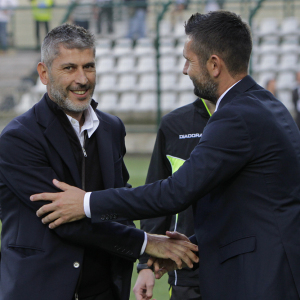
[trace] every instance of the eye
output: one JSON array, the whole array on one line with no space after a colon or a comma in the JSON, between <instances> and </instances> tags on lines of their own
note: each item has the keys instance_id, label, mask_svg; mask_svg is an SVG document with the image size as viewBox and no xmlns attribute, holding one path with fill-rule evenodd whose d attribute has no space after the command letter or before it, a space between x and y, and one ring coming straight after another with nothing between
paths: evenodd
<instances>
[{"instance_id":1,"label":"eye","mask_svg":"<svg viewBox=\"0 0 300 300\"><path fill-rule=\"evenodd\" d=\"M67 70L72 70L74 68L72 66L68 66L63 69Z\"/></svg>"},{"instance_id":2,"label":"eye","mask_svg":"<svg viewBox=\"0 0 300 300\"><path fill-rule=\"evenodd\" d=\"M93 65L86 65L85 67L86 69L90 69L90 70L95 68L95 66Z\"/></svg>"}]
</instances>

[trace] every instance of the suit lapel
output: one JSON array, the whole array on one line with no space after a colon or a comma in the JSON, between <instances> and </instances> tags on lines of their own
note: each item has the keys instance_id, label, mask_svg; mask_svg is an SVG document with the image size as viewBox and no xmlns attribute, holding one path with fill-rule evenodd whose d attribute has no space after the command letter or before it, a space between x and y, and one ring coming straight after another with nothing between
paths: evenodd
<instances>
[{"instance_id":1,"label":"suit lapel","mask_svg":"<svg viewBox=\"0 0 300 300\"><path fill-rule=\"evenodd\" d=\"M49 108L44 98L36 105L36 110L37 122L45 128L44 134L60 156L69 169L75 182L76 186L81 187L81 180L80 175L78 171L76 161L67 135L64 129L55 115Z\"/></svg>"},{"instance_id":2,"label":"suit lapel","mask_svg":"<svg viewBox=\"0 0 300 300\"><path fill-rule=\"evenodd\" d=\"M99 126L95 132L97 141L99 157L100 164L102 173L104 188L106 189L114 187L114 164L112 144L112 140L110 124L102 120L99 116L100 122Z\"/></svg>"}]
</instances>

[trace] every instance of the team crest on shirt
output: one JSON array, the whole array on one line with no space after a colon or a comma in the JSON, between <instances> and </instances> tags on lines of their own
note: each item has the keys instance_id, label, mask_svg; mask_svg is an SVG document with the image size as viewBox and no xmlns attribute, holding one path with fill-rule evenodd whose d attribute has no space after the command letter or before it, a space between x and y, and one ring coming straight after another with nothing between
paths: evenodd
<instances>
[{"instance_id":1,"label":"team crest on shirt","mask_svg":"<svg viewBox=\"0 0 300 300\"><path fill-rule=\"evenodd\" d=\"M203 133L193 133L191 134L185 134L179 135L179 139L184 139L197 138L201 138L202 134Z\"/></svg>"}]
</instances>

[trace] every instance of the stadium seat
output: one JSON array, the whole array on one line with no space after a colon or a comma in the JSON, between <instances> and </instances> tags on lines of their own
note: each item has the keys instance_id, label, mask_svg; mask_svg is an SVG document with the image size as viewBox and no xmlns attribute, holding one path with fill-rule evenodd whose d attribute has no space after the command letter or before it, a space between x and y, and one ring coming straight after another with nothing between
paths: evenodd
<instances>
[{"instance_id":1,"label":"stadium seat","mask_svg":"<svg viewBox=\"0 0 300 300\"><path fill-rule=\"evenodd\" d=\"M290 91L296 87L296 77L294 72L290 71L286 71L284 72L280 72L277 77L276 84L277 91L278 90L290 90Z\"/></svg>"},{"instance_id":2,"label":"stadium seat","mask_svg":"<svg viewBox=\"0 0 300 300\"><path fill-rule=\"evenodd\" d=\"M110 39L106 39L102 38L98 40L96 44L96 58L100 58L98 57L109 55L111 52L111 44L112 44Z\"/></svg>"},{"instance_id":3,"label":"stadium seat","mask_svg":"<svg viewBox=\"0 0 300 300\"><path fill-rule=\"evenodd\" d=\"M116 66L115 71L120 74L121 73L128 73L135 72L135 57L132 55L128 55L126 56L122 56L118 58L118 61Z\"/></svg>"},{"instance_id":4,"label":"stadium seat","mask_svg":"<svg viewBox=\"0 0 300 300\"><path fill-rule=\"evenodd\" d=\"M133 51L132 45L133 47L133 43L132 39L126 38L120 38L122 39L118 39L115 41L115 45L112 52L115 57L117 57L125 55L131 55Z\"/></svg>"},{"instance_id":5,"label":"stadium seat","mask_svg":"<svg viewBox=\"0 0 300 300\"><path fill-rule=\"evenodd\" d=\"M176 56L169 54L167 55L162 55L159 60L160 64L160 71L164 73L165 72L174 72L176 67L177 60Z\"/></svg>"},{"instance_id":6,"label":"stadium seat","mask_svg":"<svg viewBox=\"0 0 300 300\"><path fill-rule=\"evenodd\" d=\"M137 40L136 45L133 52L135 56L152 55L156 54L155 53L154 43L153 39L149 38L142 38Z\"/></svg>"},{"instance_id":7,"label":"stadium seat","mask_svg":"<svg viewBox=\"0 0 300 300\"><path fill-rule=\"evenodd\" d=\"M182 22L177 23L175 25L174 34L175 38L179 38L184 37L186 38L184 23Z\"/></svg>"},{"instance_id":8,"label":"stadium seat","mask_svg":"<svg viewBox=\"0 0 300 300\"><path fill-rule=\"evenodd\" d=\"M160 37L170 37L170 36L172 33L171 29L171 25L169 21L167 20L162 20L159 25L159 31Z\"/></svg>"},{"instance_id":9,"label":"stadium seat","mask_svg":"<svg viewBox=\"0 0 300 300\"><path fill-rule=\"evenodd\" d=\"M174 54L174 52L175 40L171 37L160 38L160 55L163 55Z\"/></svg>"},{"instance_id":10,"label":"stadium seat","mask_svg":"<svg viewBox=\"0 0 300 300\"><path fill-rule=\"evenodd\" d=\"M137 91L141 92L152 91L156 91L157 83L157 77L155 73L143 73L145 74L141 74L139 79L137 87Z\"/></svg>"},{"instance_id":11,"label":"stadium seat","mask_svg":"<svg viewBox=\"0 0 300 300\"><path fill-rule=\"evenodd\" d=\"M178 102L178 107L179 107L189 104L193 102L197 99L197 96L194 95L193 91L189 91L191 92L183 92L179 93Z\"/></svg>"},{"instance_id":12,"label":"stadium seat","mask_svg":"<svg viewBox=\"0 0 300 300\"><path fill-rule=\"evenodd\" d=\"M281 26L280 34L283 38L287 36L288 35L292 35L299 36L299 23L297 18L295 17L288 17L284 19L283 20Z\"/></svg>"},{"instance_id":13,"label":"stadium seat","mask_svg":"<svg viewBox=\"0 0 300 300\"><path fill-rule=\"evenodd\" d=\"M134 92L125 92L120 95L120 101L117 110L120 111L132 111L137 109L138 105L138 98L136 93Z\"/></svg>"},{"instance_id":14,"label":"stadium seat","mask_svg":"<svg viewBox=\"0 0 300 300\"><path fill-rule=\"evenodd\" d=\"M104 74L101 76L99 76L98 83L96 86L96 92L105 92L114 91L116 90L117 82L117 78L115 74Z\"/></svg>"},{"instance_id":15,"label":"stadium seat","mask_svg":"<svg viewBox=\"0 0 300 300\"><path fill-rule=\"evenodd\" d=\"M281 55L285 55L291 53L291 54L295 54L300 55L300 48L299 44L282 43L280 47L279 52Z\"/></svg>"},{"instance_id":16,"label":"stadium seat","mask_svg":"<svg viewBox=\"0 0 300 300\"><path fill-rule=\"evenodd\" d=\"M258 48L258 51L260 55L271 54L275 54L277 55L279 51L278 45L276 44L266 44L265 43L261 44Z\"/></svg>"},{"instance_id":17,"label":"stadium seat","mask_svg":"<svg viewBox=\"0 0 300 300\"><path fill-rule=\"evenodd\" d=\"M114 57L110 56L103 56L98 59L96 63L96 70L97 74L105 74L114 72L114 69L115 61Z\"/></svg>"},{"instance_id":18,"label":"stadium seat","mask_svg":"<svg viewBox=\"0 0 300 300\"><path fill-rule=\"evenodd\" d=\"M278 56L275 54L264 54L266 55L262 55L259 64L258 68L259 67L258 71L260 72L271 71L276 71L277 67Z\"/></svg>"},{"instance_id":19,"label":"stadium seat","mask_svg":"<svg viewBox=\"0 0 300 300\"><path fill-rule=\"evenodd\" d=\"M177 102L177 96L176 92L168 91L169 92L165 92L161 93L161 107L162 111L167 112L167 111L171 111L178 107Z\"/></svg>"},{"instance_id":20,"label":"stadium seat","mask_svg":"<svg viewBox=\"0 0 300 300\"><path fill-rule=\"evenodd\" d=\"M157 107L157 96L156 92L145 92L140 94L140 101L137 107L137 110L140 111L155 111Z\"/></svg>"},{"instance_id":21,"label":"stadium seat","mask_svg":"<svg viewBox=\"0 0 300 300\"><path fill-rule=\"evenodd\" d=\"M278 23L277 19L273 18L265 18L263 19L262 20L260 26L258 29L258 34L260 37L264 37L272 35L277 36L278 32Z\"/></svg>"},{"instance_id":22,"label":"stadium seat","mask_svg":"<svg viewBox=\"0 0 300 300\"><path fill-rule=\"evenodd\" d=\"M134 74L122 74L121 76L120 74L119 80L117 85L116 90L121 93L131 91L135 91L136 87L136 75Z\"/></svg>"},{"instance_id":23,"label":"stadium seat","mask_svg":"<svg viewBox=\"0 0 300 300\"><path fill-rule=\"evenodd\" d=\"M194 90L194 86L191 80L187 75L180 74L178 75L179 77L177 86L177 90L180 92L181 91L189 91L193 92Z\"/></svg>"},{"instance_id":24,"label":"stadium seat","mask_svg":"<svg viewBox=\"0 0 300 300\"><path fill-rule=\"evenodd\" d=\"M139 73L144 73L155 72L156 70L156 60L154 56L148 55L144 55L146 56L140 56L138 59L136 68L136 72Z\"/></svg>"},{"instance_id":25,"label":"stadium seat","mask_svg":"<svg viewBox=\"0 0 300 300\"><path fill-rule=\"evenodd\" d=\"M118 96L116 92L111 92L107 93L98 93L98 99L99 103L98 108L99 109L103 111L107 111L110 112L115 111L117 110L118 102Z\"/></svg>"},{"instance_id":26,"label":"stadium seat","mask_svg":"<svg viewBox=\"0 0 300 300\"><path fill-rule=\"evenodd\" d=\"M289 54L282 55L279 62L278 69L280 72L285 71L298 71L299 66L298 63L299 59L297 58L299 57L298 54L288 53Z\"/></svg>"},{"instance_id":27,"label":"stadium seat","mask_svg":"<svg viewBox=\"0 0 300 300\"><path fill-rule=\"evenodd\" d=\"M276 72L268 71L264 72L260 72L257 77L257 83L263 87L266 87L268 81L275 78L276 76Z\"/></svg>"},{"instance_id":28,"label":"stadium seat","mask_svg":"<svg viewBox=\"0 0 300 300\"><path fill-rule=\"evenodd\" d=\"M164 91L175 91L175 88L177 84L176 80L177 78L176 74L170 73L171 74L167 73L165 74L161 74L161 90Z\"/></svg>"}]
</instances>

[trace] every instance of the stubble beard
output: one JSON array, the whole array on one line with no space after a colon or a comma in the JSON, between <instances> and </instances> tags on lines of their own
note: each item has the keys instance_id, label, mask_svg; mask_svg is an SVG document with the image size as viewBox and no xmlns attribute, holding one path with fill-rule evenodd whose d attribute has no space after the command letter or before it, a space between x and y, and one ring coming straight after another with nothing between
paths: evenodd
<instances>
[{"instance_id":1,"label":"stubble beard","mask_svg":"<svg viewBox=\"0 0 300 300\"><path fill-rule=\"evenodd\" d=\"M90 106L92 99L94 88L90 96L90 98L88 102L84 102L81 104L76 104L74 103L68 98L67 93L69 89L69 87L65 90L56 84L54 79L50 74L49 76L50 81L49 88L49 92L51 95L53 99L52 99L63 111L68 112L72 112L79 113L85 111ZM80 88L88 89L87 88L89 87L85 86L80 86Z\"/></svg>"},{"instance_id":2,"label":"stubble beard","mask_svg":"<svg viewBox=\"0 0 300 300\"><path fill-rule=\"evenodd\" d=\"M218 83L214 82L210 77L208 72L205 68L205 66L202 66L202 70L204 70L202 74L200 74L198 78L191 78L192 81L194 85L194 94L200 98L202 98L210 101L215 104L216 104L219 97L218 96Z\"/></svg>"}]
</instances>

